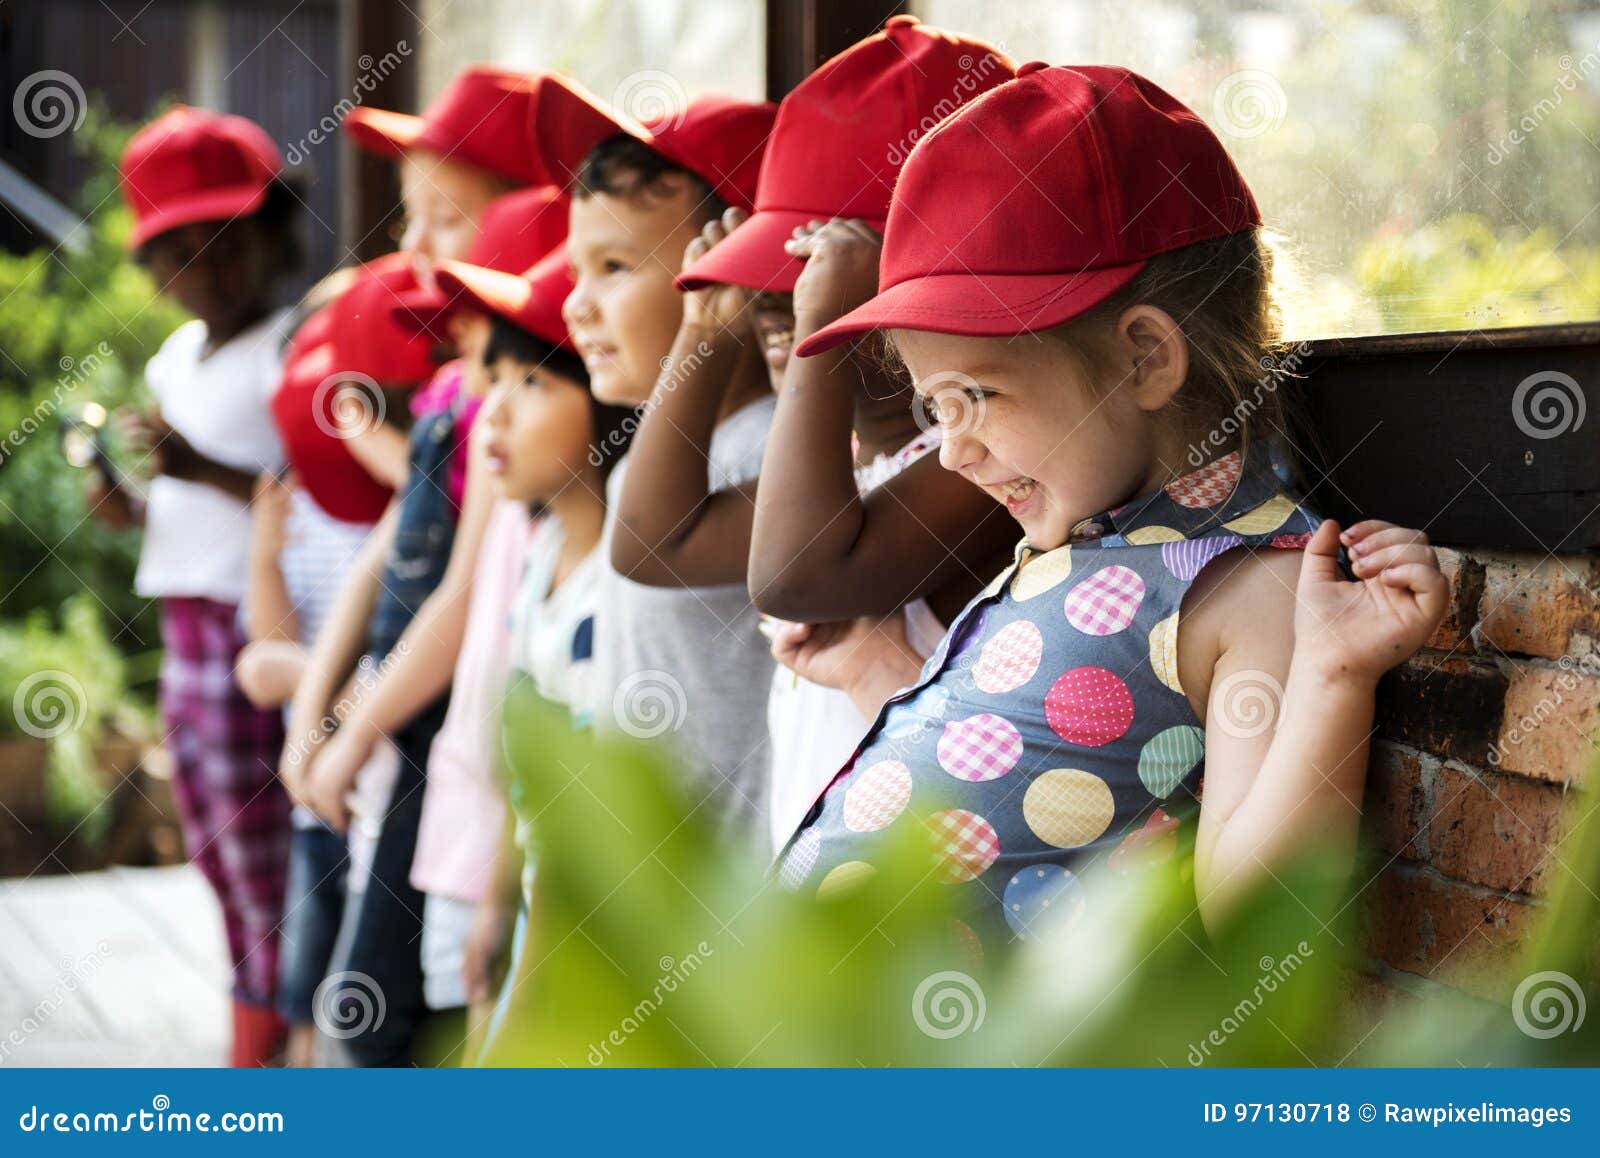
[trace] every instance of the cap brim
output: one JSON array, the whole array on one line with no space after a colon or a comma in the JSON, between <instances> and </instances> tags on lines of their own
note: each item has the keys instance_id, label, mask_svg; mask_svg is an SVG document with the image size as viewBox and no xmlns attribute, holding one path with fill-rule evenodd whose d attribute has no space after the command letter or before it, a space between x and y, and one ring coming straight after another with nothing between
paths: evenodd
<instances>
[{"instance_id":1,"label":"cap brim","mask_svg":"<svg viewBox=\"0 0 1600 1158\"><path fill-rule=\"evenodd\" d=\"M942 274L907 280L891 287L797 344L795 354L809 357L875 330L906 329L965 336L1012 336L1048 328L1084 313L1131 280L1146 264L1142 261L1073 274Z\"/></svg>"},{"instance_id":2,"label":"cap brim","mask_svg":"<svg viewBox=\"0 0 1600 1158\"><path fill-rule=\"evenodd\" d=\"M761 210L753 214L727 237L681 273L674 283L681 290L695 290L711 284L722 284L746 287L761 292L791 293L804 266L803 260L789 255L783 248L795 229L820 218L818 214L795 210Z\"/></svg>"},{"instance_id":3,"label":"cap brim","mask_svg":"<svg viewBox=\"0 0 1600 1158\"><path fill-rule=\"evenodd\" d=\"M425 123L422 117L403 113L358 106L350 112L342 123L343 130L360 149L382 156L396 157L415 145L424 132Z\"/></svg>"},{"instance_id":4,"label":"cap brim","mask_svg":"<svg viewBox=\"0 0 1600 1158\"><path fill-rule=\"evenodd\" d=\"M191 224L213 221L224 221L253 212L261 206L267 195L267 185L247 185L209 190L172 201L157 212L137 221L128 239L128 248L136 249L160 234Z\"/></svg>"},{"instance_id":5,"label":"cap brim","mask_svg":"<svg viewBox=\"0 0 1600 1158\"><path fill-rule=\"evenodd\" d=\"M481 310L515 319L526 306L532 290L528 280L515 274L455 261L443 261L435 270L435 279L441 291L459 307Z\"/></svg>"},{"instance_id":6,"label":"cap brim","mask_svg":"<svg viewBox=\"0 0 1600 1158\"><path fill-rule=\"evenodd\" d=\"M540 76L531 115L531 133L545 172L560 186L571 186L585 155L600 141L621 132L647 142L651 139L642 126L625 123L609 114L585 93L551 74Z\"/></svg>"},{"instance_id":7,"label":"cap brim","mask_svg":"<svg viewBox=\"0 0 1600 1158\"><path fill-rule=\"evenodd\" d=\"M396 324L414 333L425 334L437 340L447 340L445 323L459 304L445 293L420 287L396 294L390 312Z\"/></svg>"}]
</instances>

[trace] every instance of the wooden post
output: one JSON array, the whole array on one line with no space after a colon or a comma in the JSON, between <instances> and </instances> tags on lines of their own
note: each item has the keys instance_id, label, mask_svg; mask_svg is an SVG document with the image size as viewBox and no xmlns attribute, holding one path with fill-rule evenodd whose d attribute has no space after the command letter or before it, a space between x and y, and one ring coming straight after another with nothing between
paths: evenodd
<instances>
[{"instance_id":1,"label":"wooden post","mask_svg":"<svg viewBox=\"0 0 1600 1158\"><path fill-rule=\"evenodd\" d=\"M770 100L779 100L822 62L880 28L885 20L906 10L906 4L887 0L767 0L767 95Z\"/></svg>"},{"instance_id":2,"label":"wooden post","mask_svg":"<svg viewBox=\"0 0 1600 1158\"><path fill-rule=\"evenodd\" d=\"M372 107L417 112L418 53L421 49L418 18L410 6L383 0L341 0L338 72L340 93L347 96L356 90L357 82L365 76L374 86L361 102ZM399 174L394 162L358 151L346 140L341 140L339 219L340 255L369 260L395 248L389 227L400 218ZM371 64L392 53L401 58L401 63L378 78Z\"/></svg>"}]
</instances>

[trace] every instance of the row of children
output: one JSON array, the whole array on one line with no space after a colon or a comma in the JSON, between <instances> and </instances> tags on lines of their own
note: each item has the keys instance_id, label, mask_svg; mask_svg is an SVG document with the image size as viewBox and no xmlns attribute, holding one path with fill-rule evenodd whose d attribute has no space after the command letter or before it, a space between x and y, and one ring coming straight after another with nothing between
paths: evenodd
<instances>
[{"instance_id":1,"label":"row of children","mask_svg":"<svg viewBox=\"0 0 1600 1158\"><path fill-rule=\"evenodd\" d=\"M286 265L292 192L270 140L241 119L176 108L137 135L122 164L139 260L198 318L174 333L148 367L160 411L123 421L155 473L147 499L101 485L96 510L146 526L137 585L163 608L163 698L190 852L220 897L235 967L235 1062L268 1061L289 1023L291 1063L407 1064L432 1040L457 1059L472 1056L498 998L535 979L532 952L505 977L538 832L514 821L496 765L500 702L513 672L589 726L662 734L683 759L685 801L727 840L729 865L826 898L869 876L878 844L908 825L926 826L939 877L957 891L966 941L994 952L1072 914L1085 868L1192 850L1197 907L1210 923L1286 853L1313 838L1353 851L1377 676L1418 648L1444 610L1444 584L1424 535L1372 521L1341 530L1310 511L1292 481L1288 384L1261 374L1278 340L1270 253L1255 200L1221 144L1195 114L1148 80L1119 68L1016 66L993 46L899 17L812 74L777 106L707 95L642 126L561 76L468 69L420 117L359 108L344 123L357 145L398 161L406 219L399 253L354 270L299 310L271 310L271 287ZM1276 728L1228 726L1230 687L1275 688ZM351 985L376 987L386 1016L344 1024Z\"/></svg>"}]
</instances>

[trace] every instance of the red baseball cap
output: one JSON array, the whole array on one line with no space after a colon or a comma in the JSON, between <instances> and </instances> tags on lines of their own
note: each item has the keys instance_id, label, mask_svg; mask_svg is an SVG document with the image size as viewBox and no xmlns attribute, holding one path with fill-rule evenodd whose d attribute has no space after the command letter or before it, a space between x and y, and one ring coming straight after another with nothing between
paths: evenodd
<instances>
[{"instance_id":1,"label":"red baseball cap","mask_svg":"<svg viewBox=\"0 0 1600 1158\"><path fill-rule=\"evenodd\" d=\"M567 233L569 200L564 190L552 185L542 185L506 194L490 202L483 211L479 232L468 252L465 263L500 271L523 271L563 242ZM392 309L397 324L427 333L436 340L444 339L443 323L460 303L441 288L420 287L399 293Z\"/></svg>"},{"instance_id":2,"label":"red baseball cap","mask_svg":"<svg viewBox=\"0 0 1600 1158\"><path fill-rule=\"evenodd\" d=\"M120 160L121 190L136 219L127 245L136 249L158 234L192 223L227 220L258 210L284 166L278 148L259 126L244 117L177 105L138 131L130 140Z\"/></svg>"},{"instance_id":3,"label":"red baseball cap","mask_svg":"<svg viewBox=\"0 0 1600 1158\"><path fill-rule=\"evenodd\" d=\"M365 107L354 108L342 123L345 131L362 150L394 158L412 149L425 149L455 161L467 163L524 184L540 184L548 181L528 138L529 112L536 76L476 65L458 74L420 116Z\"/></svg>"},{"instance_id":4,"label":"red baseball cap","mask_svg":"<svg viewBox=\"0 0 1600 1158\"><path fill-rule=\"evenodd\" d=\"M375 380L381 386L413 384L430 376L435 369L431 338L414 327L400 324L393 309L397 303L420 288L408 255L395 252L366 264L353 284L330 303L333 344L341 371L360 373Z\"/></svg>"},{"instance_id":5,"label":"red baseball cap","mask_svg":"<svg viewBox=\"0 0 1600 1158\"><path fill-rule=\"evenodd\" d=\"M332 410L335 391L322 385L335 379L337 363L332 342L315 340L307 330L330 309L326 307L303 323L287 354L283 377L270 406L290 466L307 494L330 516L350 523L376 522L392 497L392 491L372 477L350 454L346 442L338 437Z\"/></svg>"},{"instance_id":6,"label":"red baseball cap","mask_svg":"<svg viewBox=\"0 0 1600 1158\"><path fill-rule=\"evenodd\" d=\"M550 73L540 76L532 108L531 133L546 172L561 185L571 185L586 154L599 142L618 133L628 134L701 178L727 202L748 210L752 205L764 149L777 108L769 102L749 102L718 94L707 94L690 101L683 107L641 122L609 106L576 82Z\"/></svg>"},{"instance_id":7,"label":"red baseball cap","mask_svg":"<svg viewBox=\"0 0 1600 1158\"><path fill-rule=\"evenodd\" d=\"M781 292L791 292L804 264L783 249L794 230L815 219L859 218L880 232L884 227L896 178L914 143L963 103L1014 77L1014 62L991 45L921 24L913 15L893 16L881 30L824 63L781 101L757 187L754 215L676 279L680 290L720 283Z\"/></svg>"},{"instance_id":8,"label":"red baseball cap","mask_svg":"<svg viewBox=\"0 0 1600 1158\"><path fill-rule=\"evenodd\" d=\"M284 375L272 401L272 411L291 466L308 494L331 516L349 522L370 522L382 515L392 492L377 481L350 454L346 440L340 436L333 408L340 378L367 378L383 387L403 388L416 385L434 372L428 338L396 327L389 307L394 295L416 288L410 264L402 254L383 257L361 268L351 286L298 327L286 356Z\"/></svg>"},{"instance_id":9,"label":"red baseball cap","mask_svg":"<svg viewBox=\"0 0 1600 1158\"><path fill-rule=\"evenodd\" d=\"M516 274L449 260L440 263L436 275L441 287L464 304L501 317L555 346L569 350L574 349L562 313L562 305L575 286L564 243L528 270Z\"/></svg>"},{"instance_id":10,"label":"red baseball cap","mask_svg":"<svg viewBox=\"0 0 1600 1158\"><path fill-rule=\"evenodd\" d=\"M904 166L889 213L876 297L800 343L795 352L810 356L873 329L907 328L948 334L1006 336L1047 328L1078 316L1127 283L1157 254L1261 225L1254 197L1222 144L1197 114L1152 82L1121 67L1050 67L1037 62L1020 66L1015 80L990 91L941 123L917 145Z\"/></svg>"}]
</instances>

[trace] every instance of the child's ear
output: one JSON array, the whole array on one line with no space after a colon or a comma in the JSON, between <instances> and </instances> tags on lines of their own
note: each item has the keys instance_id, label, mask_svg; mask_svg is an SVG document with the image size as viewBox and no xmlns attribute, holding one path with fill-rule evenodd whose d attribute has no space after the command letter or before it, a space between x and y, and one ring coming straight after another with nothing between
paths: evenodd
<instances>
[{"instance_id":1,"label":"child's ear","mask_svg":"<svg viewBox=\"0 0 1600 1158\"><path fill-rule=\"evenodd\" d=\"M1124 381L1132 388L1134 399L1141 409L1152 412L1159 410L1168 404L1186 380L1189 357L1188 342L1178 322L1165 311L1153 305L1143 303L1128 307L1117 321L1117 335L1128 361Z\"/></svg>"}]
</instances>

